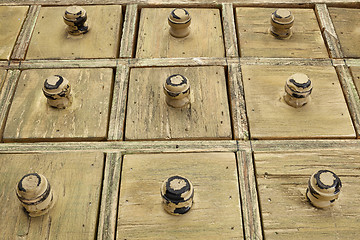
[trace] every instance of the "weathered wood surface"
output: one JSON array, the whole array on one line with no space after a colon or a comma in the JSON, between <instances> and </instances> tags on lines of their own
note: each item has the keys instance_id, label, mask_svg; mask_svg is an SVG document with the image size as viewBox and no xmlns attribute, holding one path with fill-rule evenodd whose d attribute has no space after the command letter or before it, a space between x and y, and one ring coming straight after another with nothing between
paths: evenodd
<instances>
[{"instance_id":1,"label":"weathered wood surface","mask_svg":"<svg viewBox=\"0 0 360 240\"><path fill-rule=\"evenodd\" d=\"M101 184L103 172L104 155L100 152L96 153L67 153L35 154L0 154L0 181L2 184L0 194L0 206L2 210L2 219L0 222L2 239L94 239L96 235L96 231L101 190ZM48 214L41 217L33 218L28 217L24 211L16 195L15 190L16 184L24 175L33 172L37 172L43 174L48 180L52 188L55 199L55 204Z\"/></svg>"},{"instance_id":2,"label":"weathered wood surface","mask_svg":"<svg viewBox=\"0 0 360 240\"><path fill-rule=\"evenodd\" d=\"M350 68L353 78L358 94L360 93L360 67L357 67L354 66L350 67Z\"/></svg>"},{"instance_id":3,"label":"weathered wood surface","mask_svg":"<svg viewBox=\"0 0 360 240\"><path fill-rule=\"evenodd\" d=\"M175 237L181 239L208 239L220 237L226 239L243 239L240 198L238 182L236 162L234 153L202 153L200 154L166 154L128 155L124 156L121 180L118 221L117 228L117 239L167 239ZM181 216L173 216L164 211L161 202L160 188L163 181L172 175L179 175L185 177L191 181L194 187L194 204L189 212Z\"/></svg>"},{"instance_id":4,"label":"weathered wood surface","mask_svg":"<svg viewBox=\"0 0 360 240\"><path fill-rule=\"evenodd\" d=\"M0 24L1 22L0 29L0 59L3 60L9 59L11 54L17 38L20 31L28 10L28 6L0 6Z\"/></svg>"},{"instance_id":5,"label":"weathered wood surface","mask_svg":"<svg viewBox=\"0 0 360 240\"><path fill-rule=\"evenodd\" d=\"M205 57L224 57L225 53L220 13L219 9L206 9L186 8L191 17L190 34L184 38L176 38L169 34L170 27L168 23L168 17L173 8L142 8L141 10L137 45L136 50L136 58L162 58Z\"/></svg>"},{"instance_id":6,"label":"weathered wood surface","mask_svg":"<svg viewBox=\"0 0 360 240\"><path fill-rule=\"evenodd\" d=\"M251 138L256 139L274 139L285 138L289 139L300 138L353 138L356 136L339 81L334 68L330 66L326 67L312 66L249 66L243 65L242 70L245 92L245 97ZM311 101L305 106L298 108L294 108L286 104L283 99L285 82L288 77L298 72L307 74L312 81L313 89L311 96Z\"/></svg>"},{"instance_id":7,"label":"weathered wood surface","mask_svg":"<svg viewBox=\"0 0 360 240\"><path fill-rule=\"evenodd\" d=\"M222 23L224 35L224 38L226 57L237 57L239 56L236 31L235 20L233 5L230 3L223 3L222 6L222 15L221 13L222 19Z\"/></svg>"},{"instance_id":8,"label":"weathered wood surface","mask_svg":"<svg viewBox=\"0 0 360 240\"><path fill-rule=\"evenodd\" d=\"M208 67L178 68L179 67L167 68L135 68L131 70L130 75L125 136L125 140L158 139L164 140L177 139L214 139L232 139L231 125L224 67ZM163 89L163 85L168 77L174 74L181 74L187 78L190 84L190 104L182 108L174 108L167 105Z\"/></svg>"},{"instance_id":9,"label":"weathered wood surface","mask_svg":"<svg viewBox=\"0 0 360 240\"><path fill-rule=\"evenodd\" d=\"M334 151L329 150L321 151L305 152L299 151L279 153L264 152L262 153L255 153L255 161L260 203L262 211L262 215L265 237L267 239L305 239L310 238L325 239L356 239L358 235L358 225L360 221L360 208L358 199L360 198L359 178L360 174L360 159L358 151L350 151L346 149ZM342 182L342 187L340 195L334 206L327 209L320 210L312 206L306 199L305 194L309 177L315 172L322 169L327 169L335 172L340 178Z\"/></svg>"},{"instance_id":10,"label":"weathered wood surface","mask_svg":"<svg viewBox=\"0 0 360 240\"><path fill-rule=\"evenodd\" d=\"M358 47L360 44L360 9L336 8L330 7L329 10L331 18L341 45L341 49L345 58L360 58L360 50Z\"/></svg>"},{"instance_id":11,"label":"weathered wood surface","mask_svg":"<svg viewBox=\"0 0 360 240\"><path fill-rule=\"evenodd\" d=\"M113 73L112 69L38 69L34 70L26 70L22 72L10 110L3 136L4 141L51 141L55 139L64 141L72 139L73 140L97 140L106 139L107 133L109 108L111 96L111 90L113 78ZM52 108L47 104L47 100L43 94L42 89L45 79L52 75L60 75L68 79L72 88L71 91L73 98L73 102L70 107L63 109Z\"/></svg>"},{"instance_id":12,"label":"weathered wood surface","mask_svg":"<svg viewBox=\"0 0 360 240\"><path fill-rule=\"evenodd\" d=\"M122 18L122 7L116 6L87 6L83 8L87 11L88 18L88 22L90 29L88 33L75 37L69 37L66 29L66 25L62 18L66 9L65 7L42 7L39 14L26 57L26 59L67 59L90 58L117 58L119 49Z\"/></svg>"},{"instance_id":13,"label":"weathered wood surface","mask_svg":"<svg viewBox=\"0 0 360 240\"><path fill-rule=\"evenodd\" d=\"M269 31L271 25L270 23L271 15L277 8L236 8L236 17L238 29L238 37L240 48L240 55L246 57L278 57L327 58L328 54L324 43L314 11L311 9L290 9L295 18L294 25L292 28L293 34L289 39L285 39L279 40L272 36Z\"/></svg>"},{"instance_id":14,"label":"weathered wood surface","mask_svg":"<svg viewBox=\"0 0 360 240\"><path fill-rule=\"evenodd\" d=\"M137 4L126 5L126 10L124 18L124 23L122 29L123 29L120 47L120 55L119 53L120 58L129 58L133 57L135 50L136 43L138 16L139 9Z\"/></svg>"},{"instance_id":15,"label":"weathered wood surface","mask_svg":"<svg viewBox=\"0 0 360 240\"><path fill-rule=\"evenodd\" d=\"M1 91L3 84L4 84L7 71L8 70L3 69L0 69L0 91Z\"/></svg>"}]
</instances>

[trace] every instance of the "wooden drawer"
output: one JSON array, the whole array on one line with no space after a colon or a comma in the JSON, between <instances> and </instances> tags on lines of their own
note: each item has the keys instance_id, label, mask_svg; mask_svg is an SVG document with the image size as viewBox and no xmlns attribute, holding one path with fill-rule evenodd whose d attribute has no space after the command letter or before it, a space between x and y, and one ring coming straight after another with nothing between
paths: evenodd
<instances>
[{"instance_id":1,"label":"wooden drawer","mask_svg":"<svg viewBox=\"0 0 360 240\"><path fill-rule=\"evenodd\" d=\"M69 37L66 31L66 25L63 20L63 17L66 7L42 7L34 30L27 54L25 59L68 59L91 58L115 58L118 56L122 19L122 10L121 6L115 5L102 6L86 6L82 7L87 11L88 18L87 22L90 27L89 32L77 37Z\"/></svg>"},{"instance_id":2,"label":"wooden drawer","mask_svg":"<svg viewBox=\"0 0 360 240\"><path fill-rule=\"evenodd\" d=\"M242 57L268 57L277 58L281 57L300 58L328 58L328 55L314 11L311 9L299 9L293 8L289 9L293 14L295 19L293 28L293 35L288 39L277 39L270 34L269 30L271 26L270 22L272 13L277 9L273 8L245 8L236 8L236 17L238 29L238 37L240 48L240 53Z\"/></svg>"},{"instance_id":3,"label":"wooden drawer","mask_svg":"<svg viewBox=\"0 0 360 240\"><path fill-rule=\"evenodd\" d=\"M107 134L108 119L110 104L112 83L113 79L113 69L101 68L103 69L37 69L25 70L21 74L8 116L3 136L4 141L34 141L55 140L59 141L90 140L98 140L105 139ZM42 91L45 79L52 75L60 75L69 80L73 97L73 102L70 107L63 109L57 109L52 107L47 104L47 100Z\"/></svg>"},{"instance_id":4,"label":"wooden drawer","mask_svg":"<svg viewBox=\"0 0 360 240\"><path fill-rule=\"evenodd\" d=\"M245 65L242 68L245 96L251 136L254 139L280 139L309 138L355 138L355 132L352 123L337 75L335 69L331 66L275 66ZM307 74L311 80L313 85L313 89L311 95L311 101L305 106L298 108L290 107L283 99L284 89L287 78L297 72Z\"/></svg>"},{"instance_id":5,"label":"wooden drawer","mask_svg":"<svg viewBox=\"0 0 360 240\"><path fill-rule=\"evenodd\" d=\"M3 221L0 221L1 232L3 239L14 239L18 238L31 239L94 239L96 235L96 225L98 217L98 207L100 203L104 158L103 153L70 153L65 153L20 154L0 154L0 180L2 185L0 206L2 210L2 215ZM15 190L16 185L24 175L35 172L43 174L49 182L53 191L55 203L52 209L44 216L33 218L28 217L16 195Z\"/></svg>"},{"instance_id":6,"label":"wooden drawer","mask_svg":"<svg viewBox=\"0 0 360 240\"><path fill-rule=\"evenodd\" d=\"M171 238L186 239L208 239L220 237L226 239L243 239L241 211L235 153L181 153L179 154L145 154L125 155L123 161L120 192L117 232L117 239L167 239ZM163 208L161 202L160 188L163 181L174 175L180 175L191 181L194 187L194 203L189 212L179 216L169 215Z\"/></svg>"},{"instance_id":7,"label":"wooden drawer","mask_svg":"<svg viewBox=\"0 0 360 240\"><path fill-rule=\"evenodd\" d=\"M143 8L141 11L139 31L137 44L136 57L139 58L171 58L194 57L224 57L225 53L223 39L220 12L218 9L214 9L186 8L191 17L190 34L184 38L176 38L170 35L169 31L170 27L168 23L168 16L174 8Z\"/></svg>"},{"instance_id":8,"label":"wooden drawer","mask_svg":"<svg viewBox=\"0 0 360 240\"><path fill-rule=\"evenodd\" d=\"M25 18L28 10L28 6L0 6L0 24L1 22L0 29L0 60L6 60L10 59L10 56L12 52L14 45L19 33Z\"/></svg>"}]
</instances>

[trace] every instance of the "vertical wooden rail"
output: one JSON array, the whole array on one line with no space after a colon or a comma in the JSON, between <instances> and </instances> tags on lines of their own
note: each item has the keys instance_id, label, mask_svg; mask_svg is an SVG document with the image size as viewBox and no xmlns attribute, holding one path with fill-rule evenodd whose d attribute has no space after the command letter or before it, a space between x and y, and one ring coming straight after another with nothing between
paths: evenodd
<instances>
[{"instance_id":1,"label":"vertical wooden rail","mask_svg":"<svg viewBox=\"0 0 360 240\"><path fill-rule=\"evenodd\" d=\"M339 40L334 27L328 10L326 4L316 4L315 7L315 11L318 18L322 33L326 43L327 44L331 59L332 58L343 58L343 54L341 48Z\"/></svg>"},{"instance_id":2,"label":"vertical wooden rail","mask_svg":"<svg viewBox=\"0 0 360 240\"><path fill-rule=\"evenodd\" d=\"M114 83L113 95L109 123L108 140L121 140L123 139L126 110L127 96L128 85L129 77L129 72L130 70L128 66L122 65L117 65Z\"/></svg>"},{"instance_id":3,"label":"vertical wooden rail","mask_svg":"<svg viewBox=\"0 0 360 240\"><path fill-rule=\"evenodd\" d=\"M225 45L226 57L239 57L239 53L238 49L235 22L233 4L231 3L223 3L222 6L222 21L223 25L224 41Z\"/></svg>"},{"instance_id":4,"label":"vertical wooden rail","mask_svg":"<svg viewBox=\"0 0 360 240\"><path fill-rule=\"evenodd\" d=\"M245 234L245 239L252 240L257 240L263 239L262 232L262 227L260 215L260 211L258 199L256 179L256 175L252 155L250 150L236 152L237 156L239 176L239 183L241 195L241 199L243 218L243 226Z\"/></svg>"},{"instance_id":5,"label":"vertical wooden rail","mask_svg":"<svg viewBox=\"0 0 360 240\"><path fill-rule=\"evenodd\" d=\"M0 118L1 130L0 135L2 141L3 132L5 125L7 116L9 109L17 84L21 71L19 70L8 70L4 84L2 87L0 95Z\"/></svg>"},{"instance_id":6,"label":"vertical wooden rail","mask_svg":"<svg viewBox=\"0 0 360 240\"><path fill-rule=\"evenodd\" d=\"M26 52L30 42L32 34L36 24L36 21L38 17L41 7L40 5L31 5L29 9L25 20L18 38L15 44L14 49L11 56L11 59L21 60L25 59Z\"/></svg>"},{"instance_id":7,"label":"vertical wooden rail","mask_svg":"<svg viewBox=\"0 0 360 240\"><path fill-rule=\"evenodd\" d=\"M360 99L355 85L353 81L352 76L349 69L346 65L337 65L335 67L342 86L345 97L346 98L350 114L352 118L356 133L357 137L359 137L360 133Z\"/></svg>"},{"instance_id":8,"label":"vertical wooden rail","mask_svg":"<svg viewBox=\"0 0 360 240\"><path fill-rule=\"evenodd\" d=\"M99 221L98 228L97 239L102 240L115 240L117 218L118 202L119 191L121 174L122 158L122 153L107 153L106 157L104 177L102 191L102 192Z\"/></svg>"},{"instance_id":9,"label":"vertical wooden rail","mask_svg":"<svg viewBox=\"0 0 360 240\"><path fill-rule=\"evenodd\" d=\"M136 4L130 4L126 6L126 11L124 21L121 41L120 48L120 55L119 53L120 58L132 58L136 45L136 30L138 14L138 5Z\"/></svg>"},{"instance_id":10,"label":"vertical wooden rail","mask_svg":"<svg viewBox=\"0 0 360 240\"><path fill-rule=\"evenodd\" d=\"M248 124L247 120L245 103L244 92L242 80L240 64L238 63L229 63L228 68L228 72L229 90L230 98L231 112L233 124L233 133L234 139L238 139L247 140L249 139L249 135Z\"/></svg>"}]
</instances>

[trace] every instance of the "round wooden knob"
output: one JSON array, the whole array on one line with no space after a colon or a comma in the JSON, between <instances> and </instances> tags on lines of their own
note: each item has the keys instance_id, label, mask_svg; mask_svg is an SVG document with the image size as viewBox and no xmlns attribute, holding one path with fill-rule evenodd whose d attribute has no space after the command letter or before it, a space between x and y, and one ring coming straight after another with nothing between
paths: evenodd
<instances>
[{"instance_id":1,"label":"round wooden knob","mask_svg":"<svg viewBox=\"0 0 360 240\"><path fill-rule=\"evenodd\" d=\"M309 180L306 195L308 199L315 207L322 208L328 207L338 198L342 186L340 178L336 174L331 171L327 170L320 170L312 175Z\"/></svg>"},{"instance_id":2,"label":"round wooden knob","mask_svg":"<svg viewBox=\"0 0 360 240\"><path fill-rule=\"evenodd\" d=\"M71 6L66 9L66 10L63 17L65 24L68 25L67 30L68 33L72 35L79 35L87 33L89 30L88 24L86 23L87 17L87 12L82 7L76 6Z\"/></svg>"},{"instance_id":3,"label":"round wooden knob","mask_svg":"<svg viewBox=\"0 0 360 240\"><path fill-rule=\"evenodd\" d=\"M166 80L163 87L164 88L164 92L166 96L166 101L168 105L172 107L179 108L186 106L190 101L189 97L190 93L190 85L187 79L187 78L182 75L178 74L174 74L174 75L169 76Z\"/></svg>"},{"instance_id":4,"label":"round wooden knob","mask_svg":"<svg viewBox=\"0 0 360 240\"><path fill-rule=\"evenodd\" d=\"M187 179L183 177L179 176L172 176L164 181L161 188L161 193L164 210L173 215L178 215L183 214L189 211L192 206L193 202L194 189L192 183Z\"/></svg>"},{"instance_id":5,"label":"round wooden knob","mask_svg":"<svg viewBox=\"0 0 360 240\"><path fill-rule=\"evenodd\" d=\"M43 175L36 173L31 173L22 177L22 178L17 185L16 192L18 198L25 209L31 217L35 217L40 216L46 214L50 210L54 203L54 199L52 190L48 181Z\"/></svg>"},{"instance_id":6,"label":"round wooden knob","mask_svg":"<svg viewBox=\"0 0 360 240\"><path fill-rule=\"evenodd\" d=\"M44 94L47 99L48 104L53 107L61 109L65 108L71 105L72 101L71 93L71 88L67 79L59 75L54 75L47 78L44 83L43 89L42 89Z\"/></svg>"},{"instance_id":7,"label":"round wooden knob","mask_svg":"<svg viewBox=\"0 0 360 240\"><path fill-rule=\"evenodd\" d=\"M271 34L277 38L283 39L285 38L289 38L292 34L291 26L292 27L294 23L294 17L290 11L285 9L279 9L272 13L271 20L271 25L272 25L270 29Z\"/></svg>"},{"instance_id":8,"label":"round wooden knob","mask_svg":"<svg viewBox=\"0 0 360 240\"><path fill-rule=\"evenodd\" d=\"M285 86L285 92L284 99L287 104L291 106L296 108L301 107L307 104L310 100L310 95L312 91L312 83L308 76L306 74L300 73L295 73L287 79Z\"/></svg>"},{"instance_id":9,"label":"round wooden knob","mask_svg":"<svg viewBox=\"0 0 360 240\"><path fill-rule=\"evenodd\" d=\"M191 17L188 12L187 10L181 8L177 8L173 10L172 10L168 18L168 22L170 26L170 30L169 31L171 35L178 38L182 38L188 36L190 32L190 28L189 27L191 23Z\"/></svg>"}]
</instances>

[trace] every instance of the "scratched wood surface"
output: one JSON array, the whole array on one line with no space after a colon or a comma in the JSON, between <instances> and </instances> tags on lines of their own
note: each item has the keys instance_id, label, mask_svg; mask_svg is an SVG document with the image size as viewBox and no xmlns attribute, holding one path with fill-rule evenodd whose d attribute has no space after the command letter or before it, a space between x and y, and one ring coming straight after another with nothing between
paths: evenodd
<instances>
[{"instance_id":1,"label":"scratched wood surface","mask_svg":"<svg viewBox=\"0 0 360 240\"><path fill-rule=\"evenodd\" d=\"M7 71L4 69L0 69L0 91L2 89L3 83L4 83Z\"/></svg>"},{"instance_id":2,"label":"scratched wood surface","mask_svg":"<svg viewBox=\"0 0 360 240\"><path fill-rule=\"evenodd\" d=\"M309 238L324 239L356 239L359 233L358 228L360 221L360 208L358 199L360 198L359 176L360 158L358 151L340 150L322 150L324 151L303 152L299 151L293 152L255 152L255 159L256 171L265 237L267 239L305 239ZM342 182L342 187L339 199L335 202L334 206L328 209L318 209L313 207L306 199L305 194L309 177L315 172L322 169L327 169L336 173L340 178Z\"/></svg>"},{"instance_id":3,"label":"scratched wood surface","mask_svg":"<svg viewBox=\"0 0 360 240\"><path fill-rule=\"evenodd\" d=\"M187 8L188 11L191 17L190 34L184 38L176 38L170 35L169 31L170 27L168 23L168 17L173 8L142 8L140 16L139 35L137 44L136 57L141 58L187 57L224 57L225 53L222 31L220 11L217 9L201 9Z\"/></svg>"},{"instance_id":4,"label":"scratched wood surface","mask_svg":"<svg viewBox=\"0 0 360 240\"><path fill-rule=\"evenodd\" d=\"M88 19L87 23L89 24L90 28L89 32L81 36L75 37L70 37L66 31L66 25L63 20L63 15L65 11L66 7L42 7L35 27L26 57L28 59L67 59L90 58L116 58L118 53L122 20L122 10L121 6L84 6L83 8L87 11Z\"/></svg>"},{"instance_id":5,"label":"scratched wood surface","mask_svg":"<svg viewBox=\"0 0 360 240\"><path fill-rule=\"evenodd\" d=\"M87 139L98 140L106 138L108 121L109 107L111 96L111 87L113 79L113 74L112 69L37 69L23 71L18 84L6 124L3 137L5 141L29 141L60 140L65 141L71 139ZM72 88L73 102L70 107L63 109L57 109L49 106L45 97L42 92L43 85L46 78L56 74L60 75L68 79Z\"/></svg>"},{"instance_id":6,"label":"scratched wood surface","mask_svg":"<svg viewBox=\"0 0 360 240\"><path fill-rule=\"evenodd\" d=\"M356 88L359 94L360 94L360 66L356 67L357 66L351 66L350 68L354 81Z\"/></svg>"},{"instance_id":7,"label":"scratched wood surface","mask_svg":"<svg viewBox=\"0 0 360 240\"><path fill-rule=\"evenodd\" d=\"M355 138L355 133L350 116L335 69L331 66L249 66L243 65L242 70L245 92L245 98L247 106L247 111L249 119L250 134L253 139L302 138ZM285 83L287 78L293 74L298 72L307 74L312 81L313 89L310 102L304 106L299 108L294 108L290 106L283 100Z\"/></svg>"},{"instance_id":8,"label":"scratched wood surface","mask_svg":"<svg viewBox=\"0 0 360 240\"><path fill-rule=\"evenodd\" d=\"M170 239L180 235L182 239L215 239L220 237L226 239L243 239L242 226L236 164L234 153L185 153L179 154L124 155L122 181L120 191L117 239ZM191 181L194 187L194 204L188 213L180 216L172 216L165 212L161 204L160 188L163 181L172 175L182 175Z\"/></svg>"},{"instance_id":9,"label":"scratched wood surface","mask_svg":"<svg viewBox=\"0 0 360 240\"><path fill-rule=\"evenodd\" d=\"M0 60L4 60L9 59L10 56L24 20L27 14L28 6L1 6L0 9Z\"/></svg>"},{"instance_id":10,"label":"scratched wood surface","mask_svg":"<svg viewBox=\"0 0 360 240\"><path fill-rule=\"evenodd\" d=\"M208 67L172 68L135 68L131 70L130 76L127 111L125 134L125 139L129 140L144 139L215 139L231 139L232 135L225 75L224 68L213 66ZM163 89L163 85L167 77L177 73L181 74L189 79L190 87L190 104L183 108L173 108L167 105Z\"/></svg>"},{"instance_id":11,"label":"scratched wood surface","mask_svg":"<svg viewBox=\"0 0 360 240\"><path fill-rule=\"evenodd\" d=\"M94 239L96 232L96 226L98 214L98 207L100 200L102 173L104 158L102 152L86 153L80 153L16 154L0 154L0 180L1 184L0 197L0 206L2 210L2 219L0 222L2 239ZM23 177L21 176L33 172L37 172L42 174L48 179L54 194L56 202L54 206L49 213L43 216L35 218L31 218L27 216L15 194L15 189L17 182Z\"/></svg>"},{"instance_id":12,"label":"scratched wood surface","mask_svg":"<svg viewBox=\"0 0 360 240\"><path fill-rule=\"evenodd\" d=\"M360 43L360 9L336 8L330 7L329 12L335 28L338 37L341 44L341 48L344 54L344 57L349 58L360 58L360 51L358 47Z\"/></svg>"}]
</instances>

